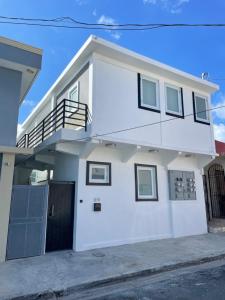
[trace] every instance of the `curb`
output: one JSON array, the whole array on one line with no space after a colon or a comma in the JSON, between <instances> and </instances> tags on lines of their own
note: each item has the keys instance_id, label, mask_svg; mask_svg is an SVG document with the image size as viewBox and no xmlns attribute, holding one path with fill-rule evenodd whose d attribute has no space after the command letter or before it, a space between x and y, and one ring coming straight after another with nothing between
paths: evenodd
<instances>
[{"instance_id":1,"label":"curb","mask_svg":"<svg viewBox=\"0 0 225 300\"><path fill-rule=\"evenodd\" d=\"M64 296L68 296L76 292L80 292L86 290L114 283L118 283L141 277L149 276L170 271L176 270L181 268L193 266L215 261L225 259L225 253L219 255L206 257L185 262L176 263L162 266L163 267L155 267L131 273L119 275L119 276L108 277L108 278L87 283L82 284L59 290L48 290L38 293L21 296L17 296L12 298L4 298L4 300L46 300L59 298Z\"/></svg>"}]
</instances>

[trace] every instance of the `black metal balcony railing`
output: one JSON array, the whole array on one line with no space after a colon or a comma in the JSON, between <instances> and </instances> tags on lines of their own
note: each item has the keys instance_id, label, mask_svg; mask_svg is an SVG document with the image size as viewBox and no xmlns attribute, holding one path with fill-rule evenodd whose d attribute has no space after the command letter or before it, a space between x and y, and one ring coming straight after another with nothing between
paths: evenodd
<instances>
[{"instance_id":1,"label":"black metal balcony railing","mask_svg":"<svg viewBox=\"0 0 225 300\"><path fill-rule=\"evenodd\" d=\"M68 128L72 129L83 128L87 131L87 125L90 120L90 115L87 104L66 99L64 99L36 126L28 133L27 133L17 142L17 147L22 148L30 148L35 147L41 143L49 137L56 131L62 128Z\"/></svg>"}]
</instances>

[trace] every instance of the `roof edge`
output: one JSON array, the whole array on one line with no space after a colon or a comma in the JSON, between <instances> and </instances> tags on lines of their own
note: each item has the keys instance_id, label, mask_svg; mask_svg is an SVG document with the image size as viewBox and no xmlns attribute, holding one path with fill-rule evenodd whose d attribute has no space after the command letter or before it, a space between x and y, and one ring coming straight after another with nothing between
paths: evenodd
<instances>
[{"instance_id":1,"label":"roof edge","mask_svg":"<svg viewBox=\"0 0 225 300\"><path fill-rule=\"evenodd\" d=\"M150 58L144 55L138 53L129 49L116 44L99 37L93 35L92 38L94 41L100 45L106 46L123 53L123 54L135 57L135 58L146 62L159 67L166 70L176 74L182 77L185 77L191 80L196 81L201 84L209 87L213 89L212 90L216 91L219 89L219 85L217 85L217 84L200 78L187 72L181 70L170 66L170 65L165 64L158 61Z\"/></svg>"},{"instance_id":2,"label":"roof edge","mask_svg":"<svg viewBox=\"0 0 225 300\"><path fill-rule=\"evenodd\" d=\"M90 35L66 67L61 73L56 80L33 110L25 120L22 124L22 127L25 127L42 106L45 105L46 100L51 94L60 82L65 75L82 54L90 45L92 43L96 43L97 45L104 46L108 47L122 53L143 61L168 71L169 72L174 73L184 78L188 78L188 79L196 82L209 88L214 92L219 89L219 85L202 79L189 73L185 72L175 68L168 65L152 59L146 56L139 54L136 52L108 41L95 35ZM1 42L1 36L0 39Z\"/></svg>"},{"instance_id":3,"label":"roof edge","mask_svg":"<svg viewBox=\"0 0 225 300\"><path fill-rule=\"evenodd\" d=\"M43 51L42 49L25 44L11 39L6 38L2 36L0 36L0 43L1 43L14 47L27 51L40 55L42 55Z\"/></svg>"},{"instance_id":4,"label":"roof edge","mask_svg":"<svg viewBox=\"0 0 225 300\"><path fill-rule=\"evenodd\" d=\"M26 125L35 114L38 110L40 108L44 105L46 100L51 94L54 90L58 84L64 76L69 70L77 60L83 52L96 37L94 35L90 35L88 38L69 63L66 67L60 74L53 84L48 90L43 97L36 106L26 119L24 121L22 124L22 127L26 126Z\"/></svg>"}]
</instances>

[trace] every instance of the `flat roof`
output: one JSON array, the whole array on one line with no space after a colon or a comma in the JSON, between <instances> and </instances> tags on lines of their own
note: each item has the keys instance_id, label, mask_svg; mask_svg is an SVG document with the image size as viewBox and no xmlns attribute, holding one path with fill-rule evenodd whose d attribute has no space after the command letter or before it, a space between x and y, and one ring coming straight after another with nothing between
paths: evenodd
<instances>
[{"instance_id":1,"label":"flat roof","mask_svg":"<svg viewBox=\"0 0 225 300\"><path fill-rule=\"evenodd\" d=\"M72 70L78 66L82 65L89 56L93 53L98 53L103 55L140 68L151 68L151 71L162 76L168 77L176 81L185 80L188 84L197 86L203 89L206 89L208 93L213 93L219 89L218 85L188 73L172 67L135 52L111 42L93 35L90 35L89 37L83 45L50 88L25 121L23 122L22 127L25 127L31 120L46 103L47 99L61 86L62 82L67 79L72 74Z\"/></svg>"},{"instance_id":2,"label":"flat roof","mask_svg":"<svg viewBox=\"0 0 225 300\"><path fill-rule=\"evenodd\" d=\"M0 65L1 67L21 72L22 74L21 88L20 97L20 103L22 102L31 87L41 68L42 58L42 50L38 48L29 45L13 40L0 36Z\"/></svg>"},{"instance_id":3,"label":"flat roof","mask_svg":"<svg viewBox=\"0 0 225 300\"><path fill-rule=\"evenodd\" d=\"M101 52L104 54L109 53L117 59L122 58L128 57L132 58L132 61L125 58L125 62L133 63L134 65L134 60L138 61L136 62L147 64L152 67L153 72L160 69L165 71L167 75L166 76L173 74L177 75L181 78L191 80L189 81L194 81L203 86L207 87L211 89L211 92L215 91L219 89L218 85L207 80L203 79L200 78L191 74L165 64L158 61L150 58L128 49L120 46L116 44L95 36L91 36L91 43L96 44L96 47L97 46L101 47L103 51Z\"/></svg>"},{"instance_id":4,"label":"flat roof","mask_svg":"<svg viewBox=\"0 0 225 300\"><path fill-rule=\"evenodd\" d=\"M0 36L0 43L1 43L11 46L27 51L32 52L36 54L42 55L43 50L39 48L16 41L11 39L5 38L7 37Z\"/></svg>"}]
</instances>

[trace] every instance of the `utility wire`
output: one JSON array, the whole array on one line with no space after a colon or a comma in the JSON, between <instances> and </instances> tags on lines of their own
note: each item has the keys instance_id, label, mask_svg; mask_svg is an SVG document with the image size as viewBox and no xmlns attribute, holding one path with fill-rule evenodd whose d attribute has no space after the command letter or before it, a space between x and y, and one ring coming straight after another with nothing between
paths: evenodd
<instances>
[{"instance_id":1,"label":"utility wire","mask_svg":"<svg viewBox=\"0 0 225 300\"><path fill-rule=\"evenodd\" d=\"M158 28L173 27L225 27L225 23L172 23L174 24L166 23L148 23L144 24L134 23L115 24L101 23L91 23L80 21L68 16L64 17L59 17L50 19L38 18L11 17L5 16L0 16L0 23L2 24L23 25L32 26L49 27L53 27L75 29L92 29L103 30L107 29L114 30L125 30L129 31L136 30L150 30ZM66 22L74 23L76 25L65 25L65 21Z\"/></svg>"},{"instance_id":2,"label":"utility wire","mask_svg":"<svg viewBox=\"0 0 225 300\"><path fill-rule=\"evenodd\" d=\"M109 135L119 133L133 130L146 127L160 124L168 122L179 119L178 117L173 117L175 118L172 118L161 121L150 123L145 124L141 125L118 130L113 131L94 135L82 138L76 139L69 141L63 141L59 143L71 143L81 141L91 140L91 139ZM221 106L216 107L202 111L198 112L199 113L207 112L212 111L223 108L225 108L225 105L221 105ZM33 154L30 155L21 161L18 162L18 164L16 164L16 166L22 163L33 156ZM193 116L194 114L195 113L191 113L183 116L185 117Z\"/></svg>"},{"instance_id":3,"label":"utility wire","mask_svg":"<svg viewBox=\"0 0 225 300\"><path fill-rule=\"evenodd\" d=\"M151 123L148 123L127 128L117 130L104 133L98 134L96 134L92 136L88 137L89 138L87 139L91 138L104 136L112 134L119 133L123 132L137 129L146 127L160 124L176 120L181 119L178 117L174 117L172 118L171 118L164 120ZM209 109L198 112L199 114L220 109L225 108L225 105L221 105L221 106L214 107ZM186 117L194 116L194 113L192 113L184 115L184 119ZM74 141L79 141L87 138L81 138L83 139L73 140Z\"/></svg>"},{"instance_id":4,"label":"utility wire","mask_svg":"<svg viewBox=\"0 0 225 300\"><path fill-rule=\"evenodd\" d=\"M175 26L188 27L212 27L210 26L217 27L224 27L225 23L172 23L174 24L166 23L147 23L143 24L137 23L124 23L120 24L120 23L116 24L102 23L104 22L98 23L94 23L84 22L80 21L68 16L53 18L54 19L34 18L15 17L1 16L0 14L0 19L14 20L29 21L53 22L57 22L68 21L81 25L93 26L97 26L118 27L125 27L134 26L140 27L159 26L172 26L177 27Z\"/></svg>"},{"instance_id":5,"label":"utility wire","mask_svg":"<svg viewBox=\"0 0 225 300\"><path fill-rule=\"evenodd\" d=\"M116 28L115 26L109 29L110 28L104 27L94 27L88 26L90 27L82 26L74 26L53 24L37 23L16 22L4 21L0 21L0 24L22 25L32 26L43 27L59 28L76 29L95 30L103 30L128 31L142 31L154 29L162 27L163 26L156 26L141 28ZM224 25L225 27L225 24Z\"/></svg>"},{"instance_id":6,"label":"utility wire","mask_svg":"<svg viewBox=\"0 0 225 300\"><path fill-rule=\"evenodd\" d=\"M113 134L134 130L138 129L155 125L157 125L180 119L179 117L174 117L164 120L156 121L158 122L148 123L131 127L117 130L103 133L93 135L89 137L82 138L71 141L72 142L77 141L81 141L89 139L96 138ZM198 112L199 114L202 113L212 111L219 109L225 108L225 105L220 105L222 106L219 106L209 109ZM184 115L184 119L186 117L194 116L194 113L192 113Z\"/></svg>"}]
</instances>

